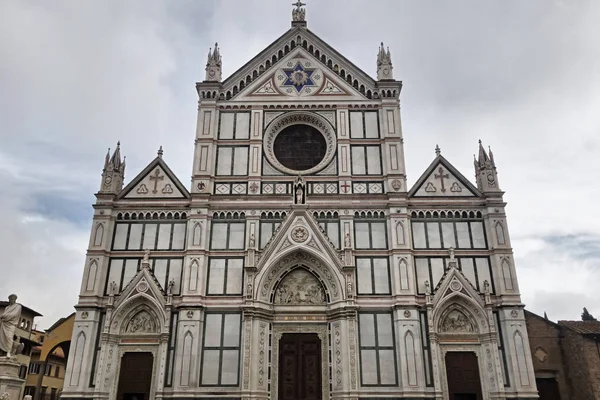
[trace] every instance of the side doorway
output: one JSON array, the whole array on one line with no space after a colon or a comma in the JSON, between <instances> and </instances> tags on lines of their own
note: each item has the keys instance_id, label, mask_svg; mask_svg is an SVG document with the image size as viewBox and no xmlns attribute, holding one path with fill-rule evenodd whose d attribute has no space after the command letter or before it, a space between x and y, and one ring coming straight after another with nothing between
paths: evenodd
<instances>
[{"instance_id":1,"label":"side doorway","mask_svg":"<svg viewBox=\"0 0 600 400\"><path fill-rule=\"evenodd\" d=\"M479 371L479 367L476 354L473 352L446 352L445 361L447 376L449 400L483 400L482 393L480 376Z\"/></svg>"}]
</instances>

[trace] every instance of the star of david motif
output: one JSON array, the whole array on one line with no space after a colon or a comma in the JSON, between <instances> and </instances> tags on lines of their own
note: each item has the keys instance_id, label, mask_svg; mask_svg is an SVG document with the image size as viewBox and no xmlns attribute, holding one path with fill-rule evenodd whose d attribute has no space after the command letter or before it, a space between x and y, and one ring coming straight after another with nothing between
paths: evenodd
<instances>
[{"instance_id":1,"label":"star of david motif","mask_svg":"<svg viewBox=\"0 0 600 400\"><path fill-rule=\"evenodd\" d=\"M312 79L312 75L316 69L312 68L304 68L299 61L294 68L287 69L283 69L283 72L286 74L287 78L283 84L283 86L293 86L299 94L305 86L316 86Z\"/></svg>"}]
</instances>

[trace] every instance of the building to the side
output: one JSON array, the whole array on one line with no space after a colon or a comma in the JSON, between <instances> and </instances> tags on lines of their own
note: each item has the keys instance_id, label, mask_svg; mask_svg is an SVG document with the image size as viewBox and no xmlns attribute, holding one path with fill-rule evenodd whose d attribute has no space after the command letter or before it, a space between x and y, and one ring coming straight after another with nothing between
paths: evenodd
<instances>
[{"instance_id":1,"label":"building to the side","mask_svg":"<svg viewBox=\"0 0 600 400\"><path fill-rule=\"evenodd\" d=\"M61 395L65 377L66 367L75 316L75 312L69 316L58 320L48 329L44 331L32 330L32 339L41 344L32 348L30 362L28 367L24 391L24 395L31 395L33 399L42 400L58 400Z\"/></svg>"},{"instance_id":2,"label":"building to the side","mask_svg":"<svg viewBox=\"0 0 600 400\"><path fill-rule=\"evenodd\" d=\"M529 340L537 386L539 390L540 400L600 400L600 321L560 321L556 323L525 310L527 328L529 333Z\"/></svg>"},{"instance_id":3,"label":"building to the side","mask_svg":"<svg viewBox=\"0 0 600 400\"><path fill-rule=\"evenodd\" d=\"M26 306L21 305L21 316L14 335L18 341L24 345L21 353L16 356L16 360L20 363L19 374L19 378L25 379L27 375L28 365L29 365L33 349L40 344L36 339L34 333L34 319L43 315ZM3 313L5 308L9 305L9 301L0 301L0 316ZM25 384L23 384L24 389Z\"/></svg>"},{"instance_id":4,"label":"building to the side","mask_svg":"<svg viewBox=\"0 0 600 400\"><path fill-rule=\"evenodd\" d=\"M191 186L183 185L167 165L163 151L129 182L124 182L125 166L120 147L106 157L96 204L75 321L62 399L371 399L537 399L536 383L503 200L493 155L479 144L474 185L436 149L430 164L412 187L407 187L400 110L401 82L394 78L390 51L381 46L377 55L377 77L371 77L308 29L301 2L294 8L291 28L229 77L222 80L222 60L218 46L209 51L205 80L195 84L199 98L197 128L189 149L194 161Z\"/></svg>"}]
</instances>

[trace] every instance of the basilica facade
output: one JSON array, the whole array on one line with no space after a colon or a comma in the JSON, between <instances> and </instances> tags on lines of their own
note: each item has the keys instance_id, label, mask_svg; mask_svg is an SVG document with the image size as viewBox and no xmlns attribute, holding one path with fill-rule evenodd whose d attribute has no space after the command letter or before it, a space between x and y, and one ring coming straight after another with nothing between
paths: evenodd
<instances>
[{"instance_id":1,"label":"basilica facade","mask_svg":"<svg viewBox=\"0 0 600 400\"><path fill-rule=\"evenodd\" d=\"M293 11L291 28L227 79L222 79L222 59L217 45L208 52L205 80L196 84L199 99L191 186L183 185L170 169L161 149L155 159L129 183L124 182L125 163L119 146L106 157L96 203L62 398L119 400L148 399L465 399L530 399L538 397L503 200L493 154L480 144L475 164L476 185L470 182L437 149L431 163L412 187L407 187L400 110L401 81L395 80L390 51L381 45L377 57L377 77L369 76L308 29L301 2Z\"/></svg>"}]
</instances>

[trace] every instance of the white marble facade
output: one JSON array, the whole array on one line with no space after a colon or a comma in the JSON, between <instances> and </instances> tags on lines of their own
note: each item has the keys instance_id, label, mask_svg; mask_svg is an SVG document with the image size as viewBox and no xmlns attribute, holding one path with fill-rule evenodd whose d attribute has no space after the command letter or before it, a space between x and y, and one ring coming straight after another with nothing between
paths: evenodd
<instances>
[{"instance_id":1,"label":"white marble facade","mask_svg":"<svg viewBox=\"0 0 600 400\"><path fill-rule=\"evenodd\" d=\"M321 341L321 395L323 399L392 398L449 399L447 355L454 352L473 352L476 357L483 399L537 398L535 383L505 211L493 155L480 146L475 168L478 183L472 184L437 151L432 163L412 188L407 187L399 99L402 83L393 79L390 51L381 47L377 58L378 80L371 78L306 28L303 8L295 10L291 29L229 78L221 81L221 56L217 47L209 53L206 80L197 84L199 103L191 188L185 188L168 167L162 153L123 188L124 165L119 150L107 156L96 204L65 383L63 398L117 400L122 356L129 352L151 352L153 361L149 398L217 398L278 399L280 338L289 333L315 333ZM309 145L284 143L288 134L315 140ZM294 131L300 124L317 136Z\"/></svg>"}]
</instances>

